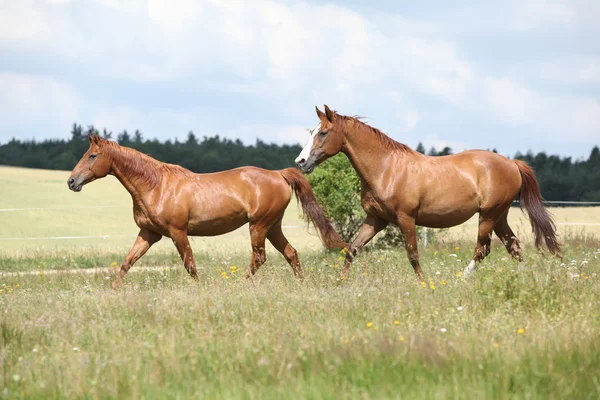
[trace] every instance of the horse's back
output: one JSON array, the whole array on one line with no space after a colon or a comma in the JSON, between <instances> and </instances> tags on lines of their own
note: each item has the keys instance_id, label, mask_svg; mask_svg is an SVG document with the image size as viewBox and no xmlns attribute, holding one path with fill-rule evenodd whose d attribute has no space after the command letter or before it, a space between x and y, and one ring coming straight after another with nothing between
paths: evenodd
<instances>
[{"instance_id":1,"label":"horse's back","mask_svg":"<svg viewBox=\"0 0 600 400\"><path fill-rule=\"evenodd\" d=\"M521 186L521 176L518 167L515 162L502 155L486 150L470 150L448 156L448 160L450 160L462 171L472 176L476 183L482 200L482 206L499 202L503 202L510 198L510 202L516 196Z\"/></svg>"},{"instance_id":2,"label":"horse's back","mask_svg":"<svg viewBox=\"0 0 600 400\"><path fill-rule=\"evenodd\" d=\"M236 198L247 212L249 219L252 219L272 211L283 212L291 200L291 190L288 184L279 171L266 169L252 166L246 166L211 174L204 174L200 175L200 180L205 184L212 185L217 183L222 188L221 192L227 192L231 196Z\"/></svg>"},{"instance_id":3,"label":"horse's back","mask_svg":"<svg viewBox=\"0 0 600 400\"><path fill-rule=\"evenodd\" d=\"M418 209L417 214L418 224L435 227L445 227L457 225L465 221L481 209L493 208L511 201L517 194L521 184L521 178L516 164L511 160L498 154L484 150L470 150L450 155L434 157L424 156L417 165L420 172L414 179L419 179L415 182L412 196L415 200L415 205ZM409 189L404 188L404 193Z\"/></svg>"}]
</instances>

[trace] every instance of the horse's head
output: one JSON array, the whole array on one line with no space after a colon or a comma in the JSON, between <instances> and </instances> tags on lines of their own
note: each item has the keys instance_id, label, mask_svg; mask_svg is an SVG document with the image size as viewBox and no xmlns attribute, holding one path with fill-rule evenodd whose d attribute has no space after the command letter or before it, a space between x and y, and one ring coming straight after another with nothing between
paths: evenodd
<instances>
[{"instance_id":1,"label":"horse's head","mask_svg":"<svg viewBox=\"0 0 600 400\"><path fill-rule=\"evenodd\" d=\"M68 186L72 191L79 192L84 185L97 179L105 177L110 171L111 165L111 158L103 149L105 142L97 135L88 135L90 143L90 147L75 167L72 172L68 180Z\"/></svg>"},{"instance_id":2,"label":"horse's head","mask_svg":"<svg viewBox=\"0 0 600 400\"><path fill-rule=\"evenodd\" d=\"M317 165L341 151L344 142L343 125L340 123L342 119L337 113L331 110L325 104L325 114L316 107L316 112L320 122L313 130L307 143L295 161L297 166L304 172L308 173L312 172Z\"/></svg>"}]
</instances>

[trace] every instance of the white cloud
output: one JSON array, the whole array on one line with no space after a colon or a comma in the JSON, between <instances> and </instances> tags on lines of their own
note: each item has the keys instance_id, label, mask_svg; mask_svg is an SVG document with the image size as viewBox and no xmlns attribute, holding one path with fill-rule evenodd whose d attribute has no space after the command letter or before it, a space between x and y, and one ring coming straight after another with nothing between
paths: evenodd
<instances>
[{"instance_id":1,"label":"white cloud","mask_svg":"<svg viewBox=\"0 0 600 400\"><path fill-rule=\"evenodd\" d=\"M226 132L223 136L232 139L236 139L240 138L247 144L254 144L257 138L267 143L276 142L290 144L294 144L306 142L309 132L306 127L291 125L267 124L244 124L233 130Z\"/></svg>"},{"instance_id":2,"label":"white cloud","mask_svg":"<svg viewBox=\"0 0 600 400\"><path fill-rule=\"evenodd\" d=\"M431 134L421 139L421 143L422 143L428 152L432 147L439 151L447 147L451 148L453 153L455 153L471 148L465 142L452 140L448 140L439 138L437 134Z\"/></svg>"},{"instance_id":3,"label":"white cloud","mask_svg":"<svg viewBox=\"0 0 600 400\"><path fill-rule=\"evenodd\" d=\"M542 64L540 68L542 78L564 84L600 85L600 57L580 56L559 60L555 62L547 62Z\"/></svg>"},{"instance_id":4,"label":"white cloud","mask_svg":"<svg viewBox=\"0 0 600 400\"><path fill-rule=\"evenodd\" d=\"M537 137L541 140L559 142L567 138L571 141L583 142L597 140L600 129L600 104L597 99L589 97L583 97L552 95L543 96L537 92L520 86L507 79L486 79L484 85L484 95L492 110L501 121L517 126L521 125L528 128L530 137Z\"/></svg>"},{"instance_id":5,"label":"white cloud","mask_svg":"<svg viewBox=\"0 0 600 400\"><path fill-rule=\"evenodd\" d=\"M571 5L567 2L548 0L523 0L517 8L515 18L511 28L518 30L527 30L539 27L544 24L555 24L569 26L573 25L576 20L576 12Z\"/></svg>"},{"instance_id":6,"label":"white cloud","mask_svg":"<svg viewBox=\"0 0 600 400\"><path fill-rule=\"evenodd\" d=\"M12 124L17 125L23 123L31 124L35 122L42 124L48 123L67 127L78 118L82 100L76 91L70 86L51 77L41 77L19 74L0 72L0 120L4 124Z\"/></svg>"},{"instance_id":7,"label":"white cloud","mask_svg":"<svg viewBox=\"0 0 600 400\"><path fill-rule=\"evenodd\" d=\"M99 0L88 2L22 0L0 4L0 51L49 57L51 62L71 69L78 80L106 85L136 82L150 88L179 90L189 96L190 106L146 105L146 91L134 100L108 99L98 100L90 93L76 93L68 77L36 77L21 73L5 76L3 84L19 96L0 95L9 118L0 122L0 134L26 115L38 121L87 121L116 130L140 128L151 136L172 137L192 129L200 135L203 131L226 132L229 137L237 135L251 142L258 136L280 141L304 141L304 129L314 122L313 106L327 104L341 112L352 114L366 111L384 126L398 126L402 132L423 130L430 118L443 115L456 120L478 118L488 124L523 129L538 138L559 138L568 128L577 139L591 138L598 128L598 99L554 93L550 89L522 85L523 77L509 73L518 60L501 60L509 65L492 68L480 60L478 51L468 52L464 43L490 32L527 38L536 29L574 31L585 25L593 33L600 7L583 0L565 1L531 0L468 8L464 14L436 15L423 22L397 13L359 12L346 7L300 1L184 0ZM574 57L569 52L542 65L533 47L529 55L542 78L567 84L600 84L600 59L596 55ZM227 100L240 98L251 102L254 110L269 110L232 118ZM468 40L456 36L447 28L457 21L473 30ZM202 106L194 103L195 97L202 99ZM463 132L458 144L469 134Z\"/></svg>"},{"instance_id":8,"label":"white cloud","mask_svg":"<svg viewBox=\"0 0 600 400\"><path fill-rule=\"evenodd\" d=\"M414 128L417 124L419 120L419 113L415 110L410 110L406 112L405 119L406 124L408 128L409 129L410 129Z\"/></svg>"},{"instance_id":9,"label":"white cloud","mask_svg":"<svg viewBox=\"0 0 600 400\"><path fill-rule=\"evenodd\" d=\"M492 112L501 120L506 123L513 124L532 123L539 115L543 100L540 95L532 91L517 85L508 79L485 78L483 81L483 90L485 98Z\"/></svg>"},{"instance_id":10,"label":"white cloud","mask_svg":"<svg viewBox=\"0 0 600 400\"><path fill-rule=\"evenodd\" d=\"M10 1L4 2L0 5L0 44L16 46L17 45L26 46L33 40L40 39L50 34L52 28L47 16L45 7L35 7L32 1L24 0L23 1L13 2Z\"/></svg>"}]
</instances>

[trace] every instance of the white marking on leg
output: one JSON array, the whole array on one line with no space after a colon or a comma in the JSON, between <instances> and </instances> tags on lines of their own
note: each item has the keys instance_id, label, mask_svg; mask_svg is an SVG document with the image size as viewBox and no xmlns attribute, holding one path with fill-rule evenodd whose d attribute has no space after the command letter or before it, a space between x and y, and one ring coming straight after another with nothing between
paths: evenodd
<instances>
[{"instance_id":1,"label":"white marking on leg","mask_svg":"<svg viewBox=\"0 0 600 400\"><path fill-rule=\"evenodd\" d=\"M299 155L295 160L296 163L303 159L306 161L310 156L311 151L314 140L314 138L319 132L321 128L321 123L320 123L312 130L311 135L306 144Z\"/></svg>"},{"instance_id":2,"label":"white marking on leg","mask_svg":"<svg viewBox=\"0 0 600 400\"><path fill-rule=\"evenodd\" d=\"M470 275L476 271L477 267L475 260L471 260L471 261L468 265L464 271L463 275L466 277Z\"/></svg>"}]
</instances>

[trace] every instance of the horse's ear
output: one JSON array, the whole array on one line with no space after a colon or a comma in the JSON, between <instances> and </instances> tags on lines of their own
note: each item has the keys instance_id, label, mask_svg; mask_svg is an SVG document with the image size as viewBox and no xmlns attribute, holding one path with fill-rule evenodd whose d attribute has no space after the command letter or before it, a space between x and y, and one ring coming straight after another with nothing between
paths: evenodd
<instances>
[{"instance_id":1,"label":"horse's ear","mask_svg":"<svg viewBox=\"0 0 600 400\"><path fill-rule=\"evenodd\" d=\"M326 117L328 121L333 123L335 116L335 112L334 112L326 105L324 105L325 113Z\"/></svg>"},{"instance_id":2,"label":"horse's ear","mask_svg":"<svg viewBox=\"0 0 600 400\"><path fill-rule=\"evenodd\" d=\"M324 114L321 110L320 111L316 105L315 107L318 118L322 120L326 118L325 112Z\"/></svg>"},{"instance_id":3,"label":"horse's ear","mask_svg":"<svg viewBox=\"0 0 600 400\"><path fill-rule=\"evenodd\" d=\"M97 134L95 134L94 137L94 142L98 145L100 144L101 140L100 136Z\"/></svg>"},{"instance_id":4,"label":"horse's ear","mask_svg":"<svg viewBox=\"0 0 600 400\"><path fill-rule=\"evenodd\" d=\"M87 135L90 143L93 144L95 139L93 135L89 134Z\"/></svg>"}]
</instances>

